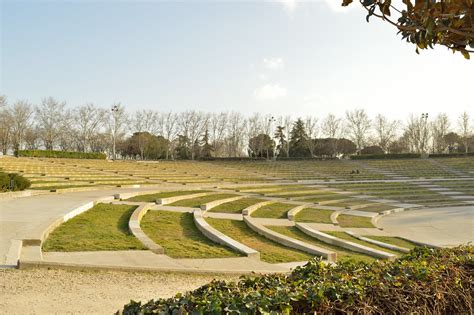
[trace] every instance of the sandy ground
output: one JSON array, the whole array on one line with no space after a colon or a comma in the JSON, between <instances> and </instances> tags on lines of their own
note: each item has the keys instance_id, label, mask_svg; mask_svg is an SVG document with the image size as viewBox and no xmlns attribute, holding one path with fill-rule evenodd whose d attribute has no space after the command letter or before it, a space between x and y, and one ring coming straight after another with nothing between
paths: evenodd
<instances>
[{"instance_id":1,"label":"sandy ground","mask_svg":"<svg viewBox=\"0 0 474 315\"><path fill-rule=\"evenodd\" d=\"M194 289L214 279L237 280L238 276L220 275L204 275L156 273L101 271L48 270L44 269L30 270L0 269L0 314L111 314L120 309L132 299L138 301L147 301L153 298L162 297L169 297L179 292L183 292Z\"/></svg>"}]
</instances>

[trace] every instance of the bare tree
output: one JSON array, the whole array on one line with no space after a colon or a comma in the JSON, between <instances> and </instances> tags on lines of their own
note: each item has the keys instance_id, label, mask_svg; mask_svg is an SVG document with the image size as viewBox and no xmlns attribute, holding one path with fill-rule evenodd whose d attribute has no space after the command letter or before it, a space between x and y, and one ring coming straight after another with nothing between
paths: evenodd
<instances>
[{"instance_id":1,"label":"bare tree","mask_svg":"<svg viewBox=\"0 0 474 315\"><path fill-rule=\"evenodd\" d=\"M305 120L305 124L307 133L309 138L306 142L311 155L313 158L316 147L316 143L315 140L319 137L320 129L318 123L318 118L310 116L307 116Z\"/></svg>"},{"instance_id":2,"label":"bare tree","mask_svg":"<svg viewBox=\"0 0 474 315\"><path fill-rule=\"evenodd\" d=\"M470 120L470 116L467 112L463 112L460 116L458 120L458 122L459 132L464 145L465 153L469 153L469 139L472 134L472 128Z\"/></svg>"},{"instance_id":3,"label":"bare tree","mask_svg":"<svg viewBox=\"0 0 474 315\"><path fill-rule=\"evenodd\" d=\"M209 122L209 131L210 141L214 149L215 156L223 156L224 152L223 153L224 145L224 141L228 127L229 119L229 114L225 112L217 113L211 115Z\"/></svg>"},{"instance_id":4,"label":"bare tree","mask_svg":"<svg viewBox=\"0 0 474 315\"><path fill-rule=\"evenodd\" d=\"M384 152L388 152L390 146L396 138L397 134L397 129L401 123L395 120L390 122L385 116L379 114L375 117L374 124L375 138L375 142Z\"/></svg>"},{"instance_id":5,"label":"bare tree","mask_svg":"<svg viewBox=\"0 0 474 315\"><path fill-rule=\"evenodd\" d=\"M178 117L175 113L171 112L168 112L163 115L164 119L163 120L163 136L167 139L169 140L169 146L166 153L166 159L169 159L171 153L171 157L174 158L174 152L175 142L178 132Z\"/></svg>"},{"instance_id":6,"label":"bare tree","mask_svg":"<svg viewBox=\"0 0 474 315\"><path fill-rule=\"evenodd\" d=\"M365 110L361 109L354 109L356 110L346 112L346 119L348 134L349 138L355 143L358 151L362 150L366 144L369 136L369 131L371 126L371 122Z\"/></svg>"},{"instance_id":7,"label":"bare tree","mask_svg":"<svg viewBox=\"0 0 474 315\"><path fill-rule=\"evenodd\" d=\"M13 122L11 114L7 106L8 106L6 98L3 94L0 98L0 151L5 155L6 155L10 144L12 132L12 126Z\"/></svg>"},{"instance_id":8,"label":"bare tree","mask_svg":"<svg viewBox=\"0 0 474 315\"><path fill-rule=\"evenodd\" d=\"M76 144L79 150L83 152L87 152L92 149L92 142L95 137L99 132L103 126L105 119L106 111L92 104L87 104L76 108L73 112L73 122L74 130L75 134Z\"/></svg>"},{"instance_id":9,"label":"bare tree","mask_svg":"<svg viewBox=\"0 0 474 315\"><path fill-rule=\"evenodd\" d=\"M449 117L444 113L440 113L436 118L431 124L432 144L432 151L438 153L442 153L446 150L447 146L445 139L445 135L449 132L450 124Z\"/></svg>"},{"instance_id":10,"label":"bare tree","mask_svg":"<svg viewBox=\"0 0 474 315\"><path fill-rule=\"evenodd\" d=\"M157 112L150 110L140 110L135 112L132 122L133 131L138 133L138 145L141 159L144 159L144 154L147 143L146 139L149 139L143 133L147 132L154 135L158 132L160 128L159 123L159 115Z\"/></svg>"},{"instance_id":11,"label":"bare tree","mask_svg":"<svg viewBox=\"0 0 474 315\"><path fill-rule=\"evenodd\" d=\"M412 152L420 153L423 154L427 153L428 145L430 138L430 131L429 124L427 118L423 117L417 118L411 115L408 121L406 126L404 135L407 140Z\"/></svg>"},{"instance_id":12,"label":"bare tree","mask_svg":"<svg viewBox=\"0 0 474 315\"><path fill-rule=\"evenodd\" d=\"M35 121L36 121L40 137L46 150L53 150L61 131L61 124L64 120L64 114L66 103L64 102L59 102L51 97L43 99L41 105L35 108Z\"/></svg>"},{"instance_id":13,"label":"bare tree","mask_svg":"<svg viewBox=\"0 0 474 315\"><path fill-rule=\"evenodd\" d=\"M124 108L120 103L117 103L112 105L109 117L108 116L107 123L108 133L110 137L112 149L112 157L114 161L116 158L116 142L122 138L126 132L126 128L129 120Z\"/></svg>"},{"instance_id":14,"label":"bare tree","mask_svg":"<svg viewBox=\"0 0 474 315\"><path fill-rule=\"evenodd\" d=\"M343 124L342 119L338 118L333 114L329 114L322 123L321 128L322 131L325 136L331 139L330 146L331 155L335 155L338 151L338 147L339 143L338 139L344 137L345 130Z\"/></svg>"},{"instance_id":15,"label":"bare tree","mask_svg":"<svg viewBox=\"0 0 474 315\"><path fill-rule=\"evenodd\" d=\"M16 101L10 109L10 114L12 118L12 140L13 150L16 151L21 150L24 140L25 131L32 125L33 109L31 105L25 101Z\"/></svg>"},{"instance_id":16,"label":"bare tree","mask_svg":"<svg viewBox=\"0 0 474 315\"><path fill-rule=\"evenodd\" d=\"M246 134L247 121L243 115L237 112L231 112L228 117L227 131L227 135L224 141L225 150L228 157L239 157L244 154L245 132Z\"/></svg>"}]
</instances>

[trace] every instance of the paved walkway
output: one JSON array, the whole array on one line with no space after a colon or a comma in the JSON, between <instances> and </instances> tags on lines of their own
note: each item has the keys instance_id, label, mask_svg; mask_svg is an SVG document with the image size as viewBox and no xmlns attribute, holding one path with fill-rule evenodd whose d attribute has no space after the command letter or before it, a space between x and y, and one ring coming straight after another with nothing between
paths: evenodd
<instances>
[{"instance_id":1,"label":"paved walkway","mask_svg":"<svg viewBox=\"0 0 474 315\"><path fill-rule=\"evenodd\" d=\"M431 209L415 210L391 214L382 218L378 221L378 225L386 232L418 241L440 246L454 246L470 242L474 242L474 206L466 206L464 207L450 207Z\"/></svg>"}]
</instances>

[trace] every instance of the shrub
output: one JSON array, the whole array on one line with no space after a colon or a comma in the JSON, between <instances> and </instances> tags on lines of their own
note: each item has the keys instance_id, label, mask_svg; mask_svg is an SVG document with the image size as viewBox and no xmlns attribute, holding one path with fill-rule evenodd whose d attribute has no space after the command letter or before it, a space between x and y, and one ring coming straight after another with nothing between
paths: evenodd
<instances>
[{"instance_id":1,"label":"shrub","mask_svg":"<svg viewBox=\"0 0 474 315\"><path fill-rule=\"evenodd\" d=\"M84 159L106 159L106 154L98 152L77 152L65 151L43 150L20 150L15 152L15 155L19 157L32 157L55 158L63 158Z\"/></svg>"},{"instance_id":2,"label":"shrub","mask_svg":"<svg viewBox=\"0 0 474 315\"><path fill-rule=\"evenodd\" d=\"M173 298L152 300L144 304L132 301L124 307L123 314L217 314L225 313L242 314L350 314L468 314L473 312L472 299L474 283L474 246L466 246L453 249L440 249L416 248L406 255L395 261L376 261L372 263L354 262L342 262L337 265L330 265L316 259L302 267L296 268L290 275L267 275L259 277L244 277L238 282L214 281L194 291L177 295Z\"/></svg>"},{"instance_id":3,"label":"shrub","mask_svg":"<svg viewBox=\"0 0 474 315\"><path fill-rule=\"evenodd\" d=\"M20 175L16 174L8 174L1 172L0 173L0 191L4 191L3 192L11 190L10 185L10 181L12 178L14 182L14 186L13 191L25 190L31 186L31 182L27 179Z\"/></svg>"}]
</instances>

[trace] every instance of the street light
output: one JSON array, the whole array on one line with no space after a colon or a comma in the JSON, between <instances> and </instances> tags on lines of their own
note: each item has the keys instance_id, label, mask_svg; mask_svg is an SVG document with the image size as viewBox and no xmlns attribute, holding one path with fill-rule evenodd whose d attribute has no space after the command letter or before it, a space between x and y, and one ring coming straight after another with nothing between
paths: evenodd
<instances>
[{"instance_id":1,"label":"street light","mask_svg":"<svg viewBox=\"0 0 474 315\"><path fill-rule=\"evenodd\" d=\"M275 120L274 116L270 116L272 117L268 119L270 126L270 133L271 133L273 129L272 126L273 128L273 123L276 122L276 118ZM273 154L272 159L275 160L276 158L276 147L274 144L272 150L273 150ZM268 157L268 148L267 150L267 159ZM272 139L271 135L270 138Z\"/></svg>"},{"instance_id":2,"label":"street light","mask_svg":"<svg viewBox=\"0 0 474 315\"><path fill-rule=\"evenodd\" d=\"M119 106L117 105L113 105L111 109L113 119L113 123L114 123L112 132L113 142L113 159L115 162L116 158L116 114L119 110Z\"/></svg>"}]
</instances>

